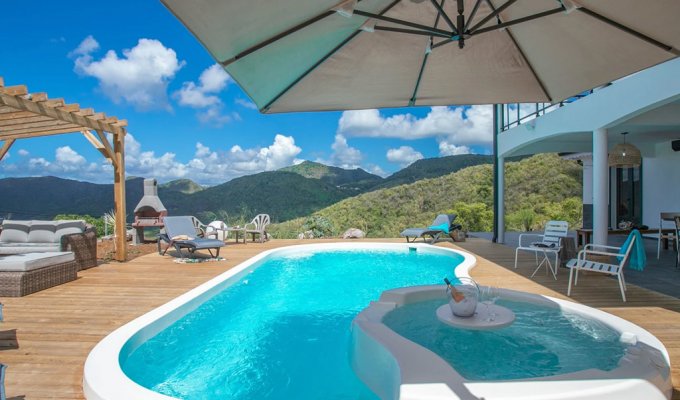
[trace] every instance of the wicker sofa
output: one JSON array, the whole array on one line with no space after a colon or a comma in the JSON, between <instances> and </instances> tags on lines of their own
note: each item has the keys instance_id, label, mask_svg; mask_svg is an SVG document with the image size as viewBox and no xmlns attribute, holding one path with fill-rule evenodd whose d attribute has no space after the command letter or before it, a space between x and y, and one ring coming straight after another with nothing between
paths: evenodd
<instances>
[{"instance_id":1,"label":"wicker sofa","mask_svg":"<svg viewBox=\"0 0 680 400\"><path fill-rule=\"evenodd\" d=\"M11 255L31 253L58 252L73 252L78 271L97 266L96 243L96 235L94 227L87 225L83 220L72 220L46 221L34 220L30 221L4 220L2 224L2 231L0 231L0 255Z\"/></svg>"}]
</instances>

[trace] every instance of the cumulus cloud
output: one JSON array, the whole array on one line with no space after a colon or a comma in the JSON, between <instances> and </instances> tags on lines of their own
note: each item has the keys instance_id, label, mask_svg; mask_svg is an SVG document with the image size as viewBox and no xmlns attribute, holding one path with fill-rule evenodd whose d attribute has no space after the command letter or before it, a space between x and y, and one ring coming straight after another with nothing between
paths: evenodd
<instances>
[{"instance_id":1,"label":"cumulus cloud","mask_svg":"<svg viewBox=\"0 0 680 400\"><path fill-rule=\"evenodd\" d=\"M30 154L27 150L23 149L19 149L17 153L21 156L24 157L29 155Z\"/></svg>"},{"instance_id":2,"label":"cumulus cloud","mask_svg":"<svg viewBox=\"0 0 680 400\"><path fill-rule=\"evenodd\" d=\"M199 77L199 83L190 82L185 82L180 90L176 91L173 95L177 100L180 105L203 110L197 113L197 117L203 124L211 124L219 127L239 117L237 113L226 114L222 113L223 103L217 95L227 86L231 79L230 77L219 64L214 64L203 71Z\"/></svg>"},{"instance_id":3,"label":"cumulus cloud","mask_svg":"<svg viewBox=\"0 0 680 400\"><path fill-rule=\"evenodd\" d=\"M388 161L390 162L399 164L402 168L407 166L418 160L424 158L422 154L409 146L402 146L395 149L388 149L386 156Z\"/></svg>"},{"instance_id":4,"label":"cumulus cloud","mask_svg":"<svg viewBox=\"0 0 680 400\"><path fill-rule=\"evenodd\" d=\"M156 109L171 110L167 94L167 88L168 84L185 63L179 60L174 50L166 47L159 40L149 39L140 39L135 47L123 50L121 58L114 50L110 50L100 59L96 61L92 54L99 49L99 44L92 36L88 36L69 55L75 58L75 71L82 75L96 78L99 82L99 87L104 94L116 103L127 103L133 105L137 110L144 111Z\"/></svg>"},{"instance_id":5,"label":"cumulus cloud","mask_svg":"<svg viewBox=\"0 0 680 400\"><path fill-rule=\"evenodd\" d=\"M344 112L339 120L337 132L343 136L397 138L406 140L432 137L450 144L457 146L489 145L493 137L493 111L491 106L482 105L467 107L432 107L425 117L419 118L409 113L390 116L385 116L375 109L351 111Z\"/></svg>"},{"instance_id":6,"label":"cumulus cloud","mask_svg":"<svg viewBox=\"0 0 680 400\"><path fill-rule=\"evenodd\" d=\"M330 160L319 159L316 161L347 169L354 169L359 168L363 158L363 156L360 150L349 145L346 138L342 134L337 134L331 147L332 152Z\"/></svg>"},{"instance_id":7,"label":"cumulus cloud","mask_svg":"<svg viewBox=\"0 0 680 400\"><path fill-rule=\"evenodd\" d=\"M439 154L442 156L446 156L466 154L469 154L473 151L467 146L458 146L454 144L450 143L445 140L441 140L439 143Z\"/></svg>"}]
</instances>

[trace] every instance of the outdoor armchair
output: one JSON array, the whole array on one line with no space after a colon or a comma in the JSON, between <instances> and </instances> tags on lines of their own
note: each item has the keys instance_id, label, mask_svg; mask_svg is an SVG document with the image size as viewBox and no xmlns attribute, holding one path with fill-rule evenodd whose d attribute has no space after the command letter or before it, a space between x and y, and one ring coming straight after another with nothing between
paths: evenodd
<instances>
[{"instance_id":1,"label":"outdoor armchair","mask_svg":"<svg viewBox=\"0 0 680 400\"><path fill-rule=\"evenodd\" d=\"M255 236L259 234L259 239L260 243L261 243L269 239L269 235L266 231L266 227L270 224L270 216L267 214L258 214L251 222L245 225L246 234L250 233L252 237L252 241L255 241Z\"/></svg>"},{"instance_id":2,"label":"outdoor armchair","mask_svg":"<svg viewBox=\"0 0 680 400\"><path fill-rule=\"evenodd\" d=\"M225 246L224 242L216 239L205 238L200 226L196 224L197 219L190 216L177 216L173 217L164 217L165 233L159 234L158 247L159 254L164 255L170 247L174 247L177 251L180 257L184 259L182 249L186 249L192 254L197 250L207 250L212 257L218 257L221 247ZM166 242L168 246L163 250L161 250L161 241ZM216 251L213 256L212 248Z\"/></svg>"},{"instance_id":3,"label":"outdoor armchair","mask_svg":"<svg viewBox=\"0 0 680 400\"><path fill-rule=\"evenodd\" d=\"M626 301L625 292L627 289L623 273L624 266L629 259L632 251L636 243L641 237L638 231L633 230L630 234L624 245L620 247L591 244L586 244L583 249L578 254L578 258L567 261L567 266L570 270L569 282L567 295L570 297L573 277L574 287L578 282L578 272L581 270L601 273L617 277L623 301ZM595 260L593 256L599 259L603 257L614 257L619 262L614 264ZM644 249L642 249L642 257L644 257Z\"/></svg>"},{"instance_id":4,"label":"outdoor armchair","mask_svg":"<svg viewBox=\"0 0 680 400\"><path fill-rule=\"evenodd\" d=\"M519 235L519 245L516 249L515 254L515 261L514 268L517 268L518 255L520 251L533 252L535 256L537 268L532 275L532 278L540 268L544 265L552 272L554 278L556 279L557 269L560 266L559 253L562 247L562 239L568 235L568 223L565 221L547 221L544 234L531 234L527 233ZM550 263L549 255L554 256L554 266ZM539 264L538 257L539 253L544 256Z\"/></svg>"},{"instance_id":5,"label":"outdoor armchair","mask_svg":"<svg viewBox=\"0 0 680 400\"><path fill-rule=\"evenodd\" d=\"M462 228L458 225L453 225L456 218L456 214L439 214L434 220L430 226L426 228L407 228L400 233L401 236L406 238L409 243L414 242L417 238L421 238L427 243L427 236L431 237L429 243L434 243L439 239L442 234L449 235L453 230Z\"/></svg>"}]
</instances>

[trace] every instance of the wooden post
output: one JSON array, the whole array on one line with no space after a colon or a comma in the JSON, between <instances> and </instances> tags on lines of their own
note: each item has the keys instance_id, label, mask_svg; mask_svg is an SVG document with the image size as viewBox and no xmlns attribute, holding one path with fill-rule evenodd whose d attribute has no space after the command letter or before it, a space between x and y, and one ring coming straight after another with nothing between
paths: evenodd
<instances>
[{"instance_id":1,"label":"wooden post","mask_svg":"<svg viewBox=\"0 0 680 400\"><path fill-rule=\"evenodd\" d=\"M7 139L3 142L5 143L0 148L0 161L3 159L13 144L15 140L16 139Z\"/></svg>"},{"instance_id":2,"label":"wooden post","mask_svg":"<svg viewBox=\"0 0 680 400\"><path fill-rule=\"evenodd\" d=\"M125 198L125 174L124 151L124 132L121 134L113 134L114 154L115 162L113 163L114 169L114 200L116 217L115 222L116 260L122 262L126 261L127 253L126 209Z\"/></svg>"}]
</instances>

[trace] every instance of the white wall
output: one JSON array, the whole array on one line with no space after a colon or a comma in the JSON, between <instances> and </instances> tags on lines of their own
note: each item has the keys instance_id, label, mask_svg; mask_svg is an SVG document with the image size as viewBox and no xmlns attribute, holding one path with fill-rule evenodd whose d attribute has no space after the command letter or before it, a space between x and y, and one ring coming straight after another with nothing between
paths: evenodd
<instances>
[{"instance_id":1,"label":"white wall","mask_svg":"<svg viewBox=\"0 0 680 400\"><path fill-rule=\"evenodd\" d=\"M647 225L652 228L657 228L659 224L659 216L660 212L680 212L680 152L673 152L670 141L657 144L655 157L643 157L642 179L643 199L643 224ZM680 131L677 138L680 139Z\"/></svg>"}]
</instances>

